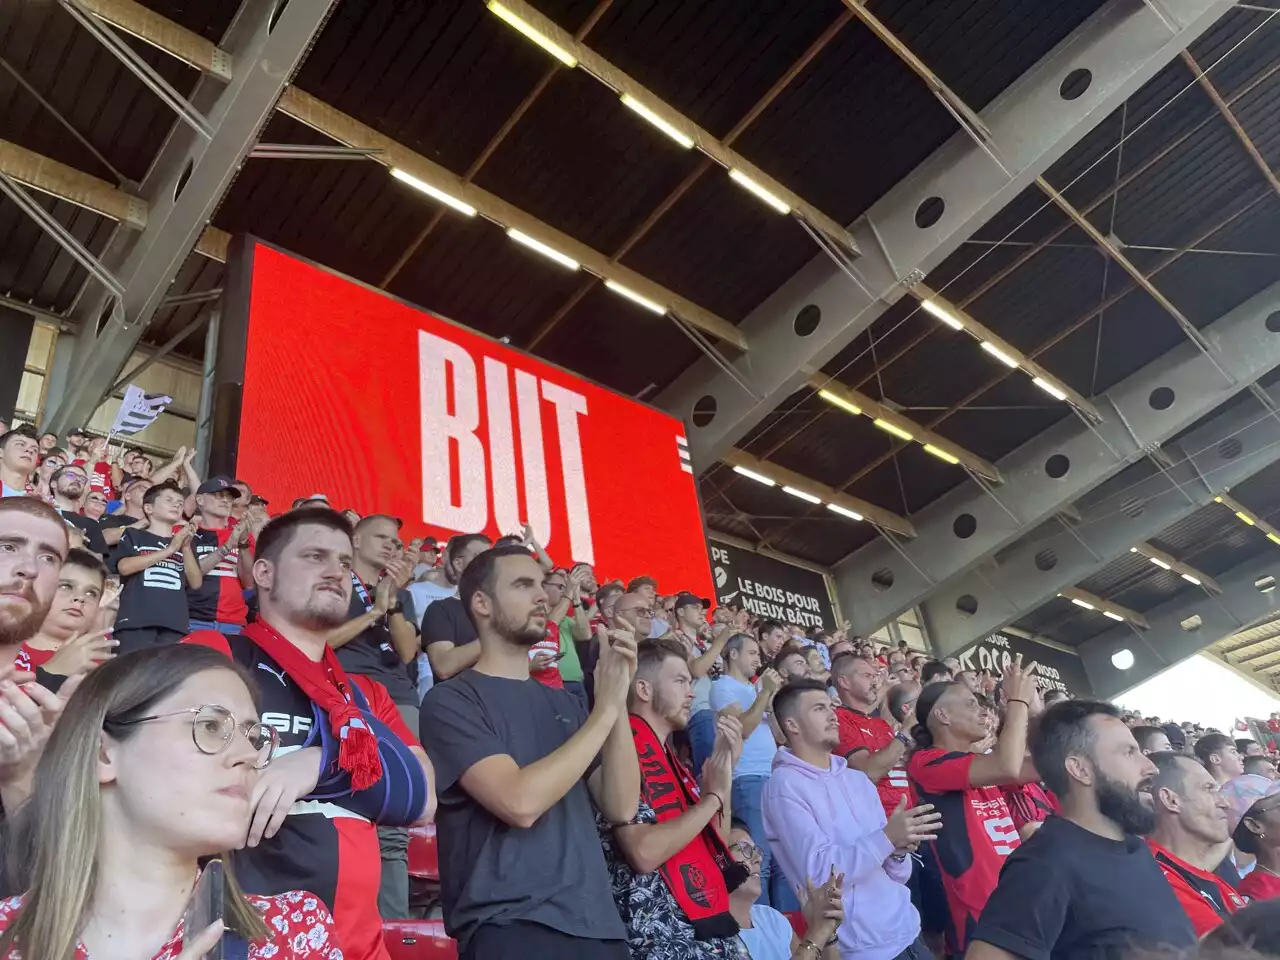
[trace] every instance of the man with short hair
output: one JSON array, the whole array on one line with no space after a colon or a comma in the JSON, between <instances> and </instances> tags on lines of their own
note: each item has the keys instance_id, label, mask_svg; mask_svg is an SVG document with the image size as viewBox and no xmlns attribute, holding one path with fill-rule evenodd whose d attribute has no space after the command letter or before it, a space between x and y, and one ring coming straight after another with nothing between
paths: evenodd
<instances>
[{"instance_id":1,"label":"man with short hair","mask_svg":"<svg viewBox=\"0 0 1280 960\"><path fill-rule=\"evenodd\" d=\"M1063 815L1051 817L1009 856L974 932L967 960L1048 960L1087 960L1190 947L1196 938L1149 849L1138 835L1149 830L1155 820L1150 792L1157 767L1143 755L1115 705L1091 700L1066 700L1046 709L1036 724L1031 745L1034 766L1060 801Z\"/></svg>"},{"instance_id":2,"label":"man with short hair","mask_svg":"<svg viewBox=\"0 0 1280 960\"><path fill-rule=\"evenodd\" d=\"M58 440L56 434L49 432L45 432L40 435L38 441L41 454L45 454L57 447Z\"/></svg>"},{"instance_id":3,"label":"man with short hair","mask_svg":"<svg viewBox=\"0 0 1280 960\"><path fill-rule=\"evenodd\" d=\"M1236 738L1235 743L1242 760L1249 757L1258 756L1264 756L1266 752L1262 744L1255 740L1247 738Z\"/></svg>"},{"instance_id":4,"label":"man with short hair","mask_svg":"<svg viewBox=\"0 0 1280 960\"><path fill-rule=\"evenodd\" d=\"M787 632L785 627L776 620L767 619L758 624L757 633L761 654L763 662L771 662L778 656L787 640Z\"/></svg>"},{"instance_id":5,"label":"man with short hair","mask_svg":"<svg viewBox=\"0 0 1280 960\"><path fill-rule=\"evenodd\" d=\"M327 638L347 621L351 604L354 552L349 524L333 510L312 508L288 513L266 524L257 540L253 574L260 605L260 618L235 637L208 630L193 634L186 640L219 649L257 677L262 693L261 718L279 731L280 746L270 766L258 773L251 800L253 809L246 847L231 854L239 881L247 892L266 896L301 888L317 895L334 915L339 948L347 959L389 960L378 909L380 859L375 824L400 827L430 822L436 805L430 763L383 686L365 676L347 675ZM377 587L381 603L390 605L390 580Z\"/></svg>"},{"instance_id":6,"label":"man with short hair","mask_svg":"<svg viewBox=\"0 0 1280 960\"><path fill-rule=\"evenodd\" d=\"M737 634L729 640L724 649L725 672L713 682L710 695L711 709L723 715L735 716L740 720L744 744L739 758L734 767L731 805L739 818L746 822L762 851L761 874L762 891L759 902L780 909L791 909L796 896L788 890L769 850L761 812L761 798L764 786L770 776L777 745L768 712L774 695L782 685L782 679L774 669L767 669L761 674L762 659L759 642L748 634ZM759 690L751 682L760 673Z\"/></svg>"},{"instance_id":7,"label":"man with short hair","mask_svg":"<svg viewBox=\"0 0 1280 960\"><path fill-rule=\"evenodd\" d=\"M191 544L195 522L182 524L182 509L186 498L175 483L168 481L149 488L143 501L146 526L127 528L108 561L109 569L122 579L119 608L114 633L121 655L162 644L177 643L189 630L188 589L200 587L202 575Z\"/></svg>"},{"instance_id":8,"label":"man with short hair","mask_svg":"<svg viewBox=\"0 0 1280 960\"><path fill-rule=\"evenodd\" d=\"M1131 732L1141 751L1145 755L1149 756L1156 753L1168 752L1172 750L1167 733L1159 726L1140 725L1131 728Z\"/></svg>"},{"instance_id":9,"label":"man with short hair","mask_svg":"<svg viewBox=\"0 0 1280 960\"><path fill-rule=\"evenodd\" d=\"M512 545L483 550L464 568L458 598L473 622L482 651L474 666L433 687L422 704L421 733L438 774L440 870L445 923L464 960L541 960L569 956L586 960L627 959L626 932L614 905L602 849L594 830L593 804L608 824L629 823L637 813L641 777L625 703L637 663L634 633L616 626L601 635L595 705L589 716L572 695L530 679L528 649L544 636L548 611L543 569L524 547Z\"/></svg>"},{"instance_id":10,"label":"man with short hair","mask_svg":"<svg viewBox=\"0 0 1280 960\"><path fill-rule=\"evenodd\" d=\"M151 481L141 478L134 478L125 482L122 487L122 505L117 512L103 518L98 522L104 541L109 547L114 547L122 537L126 528L135 525L140 527L146 524L143 501L151 485Z\"/></svg>"},{"instance_id":11,"label":"man with short hair","mask_svg":"<svg viewBox=\"0 0 1280 960\"><path fill-rule=\"evenodd\" d=\"M905 764L906 752L911 743L909 735L899 727L892 726L883 716L872 716L881 701L881 683L877 666L859 657L845 656L833 661L831 681L841 704L835 708L839 735L835 752L845 760L850 768L860 771L874 784L886 816L890 816L910 791Z\"/></svg>"},{"instance_id":12,"label":"man with short hair","mask_svg":"<svg viewBox=\"0 0 1280 960\"><path fill-rule=\"evenodd\" d=\"M216 630L223 633L238 633L247 621L248 608L244 598L244 590L253 587L252 558L247 548L250 532L249 523L233 524L230 518L238 491L227 477L211 477L196 488L197 526L192 543L203 576L200 587L188 591L190 630Z\"/></svg>"},{"instance_id":13,"label":"man with short hair","mask_svg":"<svg viewBox=\"0 0 1280 960\"><path fill-rule=\"evenodd\" d=\"M943 661L928 661L921 670L920 679L922 686L928 686L934 683L950 682L954 679L951 670Z\"/></svg>"},{"instance_id":14,"label":"man with short hair","mask_svg":"<svg viewBox=\"0 0 1280 960\"><path fill-rule=\"evenodd\" d=\"M1271 780L1277 779L1277 766L1275 760L1264 754L1245 757L1242 763L1244 774L1261 776Z\"/></svg>"},{"instance_id":15,"label":"man with short hair","mask_svg":"<svg viewBox=\"0 0 1280 960\"><path fill-rule=\"evenodd\" d=\"M102 536L98 522L81 514L82 500L87 490L88 476L82 466L66 465L57 469L49 478L53 504L65 521L80 531L87 549L101 557L107 554L108 548Z\"/></svg>"},{"instance_id":16,"label":"man with short hair","mask_svg":"<svg viewBox=\"0 0 1280 960\"><path fill-rule=\"evenodd\" d=\"M446 545L444 556L444 570L449 583L454 585L452 594L433 599L421 620L422 646L426 653L435 683L446 680L474 666L482 653L473 623L457 593L457 587L466 569L475 558L491 547L492 543L485 534L474 533L455 536ZM426 592L419 587L417 595Z\"/></svg>"},{"instance_id":17,"label":"man with short hair","mask_svg":"<svg viewBox=\"0 0 1280 960\"><path fill-rule=\"evenodd\" d=\"M1245 904L1232 887L1213 872L1221 862L1223 845L1229 843L1228 801L1211 772L1191 758L1170 752L1153 755L1151 759L1158 770L1151 793L1155 809L1155 827L1148 837L1148 843L1168 882L1191 923L1198 938L1215 928Z\"/></svg>"},{"instance_id":18,"label":"man with short hair","mask_svg":"<svg viewBox=\"0 0 1280 960\"><path fill-rule=\"evenodd\" d=\"M37 468L39 453L39 442L32 428L25 426L19 426L9 430L0 437L0 497L24 496L33 473Z\"/></svg>"},{"instance_id":19,"label":"man with short hair","mask_svg":"<svg viewBox=\"0 0 1280 960\"><path fill-rule=\"evenodd\" d=\"M1232 738L1220 733L1206 733L1197 739L1193 748L1195 756L1209 772L1217 784L1221 785L1243 773L1243 767L1240 754Z\"/></svg>"},{"instance_id":20,"label":"man with short hair","mask_svg":"<svg viewBox=\"0 0 1280 960\"><path fill-rule=\"evenodd\" d=\"M673 637L641 640L637 648L637 668L628 699L630 723L642 777L638 811L628 824L611 825L597 818L607 863L612 874L614 897L634 954L647 957L660 955L671 960L711 960L741 956L735 940L739 927L730 914L726 839L730 822L729 800L733 766L742 744L739 721L730 717L719 718L716 749L704 767L700 786L669 745L672 734L688 725L693 697L693 683L684 646ZM687 877L701 877L700 885L690 886Z\"/></svg>"},{"instance_id":21,"label":"man with short hair","mask_svg":"<svg viewBox=\"0 0 1280 960\"><path fill-rule=\"evenodd\" d=\"M11 502L0 500L0 569L0 666L8 666L17 654L21 644L37 633L51 605L58 586L58 572L69 550L66 527L58 513L50 505L34 498L16 498Z\"/></svg>"},{"instance_id":22,"label":"man with short hair","mask_svg":"<svg viewBox=\"0 0 1280 960\"><path fill-rule=\"evenodd\" d=\"M784 683L811 679L808 661L802 648L793 644L785 645L774 661L774 668L782 676Z\"/></svg>"},{"instance_id":23,"label":"man with short hair","mask_svg":"<svg viewBox=\"0 0 1280 960\"><path fill-rule=\"evenodd\" d=\"M787 743L778 752L772 776L763 791L763 820L774 853L786 874L802 884L819 885L834 875L843 876L845 919L837 931L839 955L844 958L899 958L903 960L933 960L920 935L920 918L906 884L911 873L910 854L939 829L939 815L928 805L908 809L905 796L887 818L868 777L831 753L838 749L839 727L829 695L821 684L808 679L785 685L774 698L774 711Z\"/></svg>"}]
</instances>

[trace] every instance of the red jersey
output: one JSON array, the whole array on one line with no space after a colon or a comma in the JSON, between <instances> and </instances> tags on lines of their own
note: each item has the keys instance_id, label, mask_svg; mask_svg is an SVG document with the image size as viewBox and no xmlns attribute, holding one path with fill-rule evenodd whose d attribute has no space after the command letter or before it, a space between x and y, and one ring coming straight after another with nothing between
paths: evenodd
<instances>
[{"instance_id":1,"label":"red jersey","mask_svg":"<svg viewBox=\"0 0 1280 960\"><path fill-rule=\"evenodd\" d=\"M559 624L548 619L546 626L546 634L545 638L532 646L529 653L531 662L536 655L541 653L556 656L560 651L560 641ZM563 689L564 685L557 661L541 670L531 671L530 676L542 684L555 689Z\"/></svg>"},{"instance_id":2,"label":"red jersey","mask_svg":"<svg viewBox=\"0 0 1280 960\"><path fill-rule=\"evenodd\" d=\"M1016 829L1021 831L1028 823L1041 823L1051 814L1060 812L1054 797L1038 783L1031 783L1006 785L1000 788L1003 793Z\"/></svg>"},{"instance_id":3,"label":"red jersey","mask_svg":"<svg viewBox=\"0 0 1280 960\"><path fill-rule=\"evenodd\" d=\"M1280 876L1269 872L1258 865L1243 879L1237 891L1250 901L1265 900L1280 897Z\"/></svg>"},{"instance_id":4,"label":"red jersey","mask_svg":"<svg viewBox=\"0 0 1280 960\"><path fill-rule=\"evenodd\" d=\"M908 759L907 769L910 782L918 803L931 803L942 816L942 829L931 843L938 863L948 904L948 953L963 953L968 945L987 900L995 888L1006 857L1021 844L1001 788L995 787L975 787L970 785L970 768L976 754L965 752L947 752L939 748L916 749Z\"/></svg>"},{"instance_id":5,"label":"red jersey","mask_svg":"<svg viewBox=\"0 0 1280 960\"><path fill-rule=\"evenodd\" d=\"M88 480L91 488L103 492L109 500L116 499L117 493L112 483L112 474L110 465L102 461L95 462L91 468L84 458L71 461L73 465L80 466L85 469L88 475Z\"/></svg>"},{"instance_id":6,"label":"red jersey","mask_svg":"<svg viewBox=\"0 0 1280 960\"><path fill-rule=\"evenodd\" d=\"M1198 939L1223 923L1227 917L1246 905L1238 893L1220 878L1188 863L1157 843L1147 840L1148 844L1156 860L1192 924Z\"/></svg>"},{"instance_id":7,"label":"red jersey","mask_svg":"<svg viewBox=\"0 0 1280 960\"><path fill-rule=\"evenodd\" d=\"M29 642L23 642L15 656L14 663L15 670L22 672L33 672L36 667L42 666L50 660L57 651L56 650L35 648L29 646Z\"/></svg>"},{"instance_id":8,"label":"red jersey","mask_svg":"<svg viewBox=\"0 0 1280 960\"><path fill-rule=\"evenodd\" d=\"M191 620L210 621L243 626L247 621L247 606L239 576L239 549L229 551L224 558L204 576L201 587L187 590L189 616ZM213 553L234 535L236 521L232 520L227 527L220 529L199 528L191 541L198 562Z\"/></svg>"},{"instance_id":9,"label":"red jersey","mask_svg":"<svg viewBox=\"0 0 1280 960\"><path fill-rule=\"evenodd\" d=\"M873 753L878 753L892 743L895 737L894 731L885 720L867 715L847 707L837 706L835 710L839 725L839 742L836 753L847 759L853 754L864 750ZM887 817L892 815L901 799L910 793L905 764L905 751L903 758L882 778L875 784Z\"/></svg>"}]
</instances>

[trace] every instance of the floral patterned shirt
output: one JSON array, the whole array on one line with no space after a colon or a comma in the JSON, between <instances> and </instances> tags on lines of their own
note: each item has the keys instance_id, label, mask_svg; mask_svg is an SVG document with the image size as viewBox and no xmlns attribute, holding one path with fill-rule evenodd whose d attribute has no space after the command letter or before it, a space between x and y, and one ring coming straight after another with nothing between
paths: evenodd
<instances>
[{"instance_id":1,"label":"floral patterned shirt","mask_svg":"<svg viewBox=\"0 0 1280 960\"><path fill-rule=\"evenodd\" d=\"M334 933L334 922L326 906L317 896L305 891L291 891L271 897L247 896L248 900L262 915L272 935L268 940L250 942L247 960L344 960ZM174 960L182 953L184 930L181 920L172 935L152 960ZM20 896L0 901L0 931L4 930L19 911L25 898ZM84 946L77 942L75 960L91 960ZM4 960L22 960L22 952L16 947L8 952Z\"/></svg>"}]
</instances>

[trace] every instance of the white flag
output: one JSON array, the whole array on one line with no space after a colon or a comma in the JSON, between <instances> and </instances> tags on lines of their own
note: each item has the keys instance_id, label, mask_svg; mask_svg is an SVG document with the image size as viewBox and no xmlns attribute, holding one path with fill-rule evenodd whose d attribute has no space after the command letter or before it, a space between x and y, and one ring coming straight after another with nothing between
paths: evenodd
<instances>
[{"instance_id":1,"label":"white flag","mask_svg":"<svg viewBox=\"0 0 1280 960\"><path fill-rule=\"evenodd\" d=\"M131 384L127 388L119 410L110 431L111 434L136 434L154 421L173 399L169 396L146 394L141 388Z\"/></svg>"}]
</instances>

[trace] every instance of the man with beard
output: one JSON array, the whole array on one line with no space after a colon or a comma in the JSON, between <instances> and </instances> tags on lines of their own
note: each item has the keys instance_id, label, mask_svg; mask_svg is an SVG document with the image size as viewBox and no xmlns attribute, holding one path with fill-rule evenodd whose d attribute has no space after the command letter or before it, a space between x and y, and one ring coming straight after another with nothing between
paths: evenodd
<instances>
[{"instance_id":1,"label":"man with beard","mask_svg":"<svg viewBox=\"0 0 1280 960\"><path fill-rule=\"evenodd\" d=\"M799 645L790 644L785 646L775 659L774 668L782 676L784 683L811 679L808 661L803 649Z\"/></svg>"},{"instance_id":2,"label":"man with beard","mask_svg":"<svg viewBox=\"0 0 1280 960\"><path fill-rule=\"evenodd\" d=\"M876 665L859 657L845 656L836 658L832 668L832 681L841 704L835 708L839 729L839 738L834 752L845 759L851 768L863 772L875 785L886 815L890 815L909 793L905 761L906 750L911 742L907 734L891 725L881 716L872 716L881 701L881 682Z\"/></svg>"},{"instance_id":3,"label":"man with beard","mask_svg":"<svg viewBox=\"0 0 1280 960\"><path fill-rule=\"evenodd\" d=\"M108 550L97 521L82 515L81 510L82 501L88 488L88 476L82 466L64 465L53 472L49 479L49 483L53 504L65 521L81 531L87 550L104 558Z\"/></svg>"},{"instance_id":4,"label":"man with beard","mask_svg":"<svg viewBox=\"0 0 1280 960\"><path fill-rule=\"evenodd\" d=\"M1011 956L1039 960L1090 960L1193 946L1195 934L1148 846L1137 834L1147 833L1156 822L1151 793L1157 769L1151 758L1144 756L1114 705L1090 700L1066 700L1047 709L1037 723L1030 747L1035 766L1061 803L1062 815L1051 818L1009 857L978 924L967 960L1008 960Z\"/></svg>"},{"instance_id":5,"label":"man with beard","mask_svg":"<svg viewBox=\"0 0 1280 960\"><path fill-rule=\"evenodd\" d=\"M325 508L307 508L286 514L266 524L257 540L253 577L259 596L260 618L235 637L209 630L193 634L185 640L221 650L258 677L262 692L261 717L279 732L280 747L271 764L257 775L250 800L253 811L245 848L232 855L239 882L248 893L270 895L301 888L320 896L335 917L339 946L346 958L389 960L377 904L381 871L376 825L400 826L430 822L435 806L430 763L383 686L363 676L348 676L327 640L333 630L346 622L352 589L351 570L354 559L350 527L338 513ZM390 581L377 589L382 603L390 598Z\"/></svg>"},{"instance_id":6,"label":"man with beard","mask_svg":"<svg viewBox=\"0 0 1280 960\"><path fill-rule=\"evenodd\" d=\"M595 669L595 706L588 715L572 694L543 685L529 677L529 648L544 636L548 611L543 569L522 545L494 547L479 554L462 573L458 594L477 631L481 652L473 667L432 688L423 701L420 730L438 774L440 871L445 928L459 943L461 960L547 960L562 957L627 960L626 932L610 894L609 875L595 830L593 804L608 824L629 824L638 810L641 777L625 704L637 662L635 633L617 626L598 636L601 653Z\"/></svg>"},{"instance_id":7,"label":"man with beard","mask_svg":"<svg viewBox=\"0 0 1280 960\"><path fill-rule=\"evenodd\" d=\"M1217 927L1232 913L1244 906L1244 902L1231 886L1213 872L1222 859L1222 847L1230 840L1228 800L1211 774L1193 759L1169 752L1151 756L1158 770L1151 793L1155 810L1155 829L1148 835L1148 843L1169 884L1185 911L1198 937Z\"/></svg>"},{"instance_id":8,"label":"man with beard","mask_svg":"<svg viewBox=\"0 0 1280 960\"><path fill-rule=\"evenodd\" d=\"M671 734L688 726L694 694L686 648L674 637L639 641L637 671L628 699L631 727L643 780L637 815L626 825L611 825L597 818L619 914L625 923L632 954L651 960L711 960L742 958L729 902L730 878L727 839L730 822L729 803L733 767L742 744L740 723L732 716L717 720L716 744L703 768L700 785L670 748ZM691 887L690 878L701 881Z\"/></svg>"}]
</instances>

